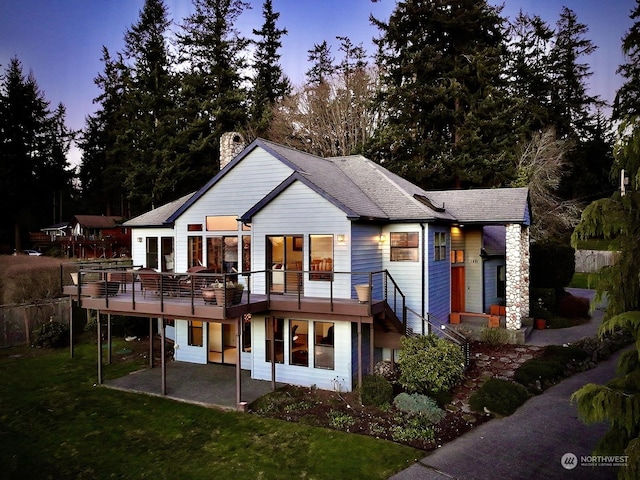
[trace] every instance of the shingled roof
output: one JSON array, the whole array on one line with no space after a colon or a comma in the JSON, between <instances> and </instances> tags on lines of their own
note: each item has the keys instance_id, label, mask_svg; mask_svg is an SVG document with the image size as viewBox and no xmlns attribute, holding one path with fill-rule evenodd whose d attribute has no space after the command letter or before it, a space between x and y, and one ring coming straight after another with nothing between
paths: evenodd
<instances>
[{"instance_id":1,"label":"shingled roof","mask_svg":"<svg viewBox=\"0 0 640 480\"><path fill-rule=\"evenodd\" d=\"M128 227L161 227L165 226L168 219L183 205L193 196L193 192L192 192L174 201L161 206L129 220L124 223L123 226Z\"/></svg>"},{"instance_id":2,"label":"shingled roof","mask_svg":"<svg viewBox=\"0 0 640 480\"><path fill-rule=\"evenodd\" d=\"M219 181L252 151L257 148L262 148L292 169L293 173L269 194L241 217L247 221L295 181L301 181L342 210L353 220L384 222L400 222L404 221L478 223L493 224L516 223L529 223L528 211L528 192L527 188L432 191L426 191L360 155L324 158L258 138L195 194L186 196L128 221L123 225L133 227L165 226L170 224Z\"/></svg>"}]
</instances>

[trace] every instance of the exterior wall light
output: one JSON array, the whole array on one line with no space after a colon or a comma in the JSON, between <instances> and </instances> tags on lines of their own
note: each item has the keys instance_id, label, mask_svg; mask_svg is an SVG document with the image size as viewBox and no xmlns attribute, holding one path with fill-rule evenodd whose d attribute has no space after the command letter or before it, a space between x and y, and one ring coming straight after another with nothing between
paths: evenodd
<instances>
[{"instance_id":1,"label":"exterior wall light","mask_svg":"<svg viewBox=\"0 0 640 480\"><path fill-rule=\"evenodd\" d=\"M345 235L343 234L338 234L337 237L337 243L342 244L346 243L345 242Z\"/></svg>"},{"instance_id":2,"label":"exterior wall light","mask_svg":"<svg viewBox=\"0 0 640 480\"><path fill-rule=\"evenodd\" d=\"M137 237L137 241L138 243L142 243L143 240L142 237Z\"/></svg>"},{"instance_id":3,"label":"exterior wall light","mask_svg":"<svg viewBox=\"0 0 640 480\"><path fill-rule=\"evenodd\" d=\"M380 234L379 239L379 243L383 243L386 242L386 235L384 234Z\"/></svg>"}]
</instances>

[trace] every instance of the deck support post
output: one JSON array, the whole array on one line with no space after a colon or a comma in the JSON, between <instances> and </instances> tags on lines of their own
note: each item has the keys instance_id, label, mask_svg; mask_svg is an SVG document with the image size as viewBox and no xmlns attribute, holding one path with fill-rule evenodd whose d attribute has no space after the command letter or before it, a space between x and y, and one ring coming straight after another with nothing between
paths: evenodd
<instances>
[{"instance_id":1,"label":"deck support post","mask_svg":"<svg viewBox=\"0 0 640 480\"><path fill-rule=\"evenodd\" d=\"M275 379L276 375L275 354L275 317L271 317L268 323L269 327L268 328L270 337L270 348L271 370L271 379L272 391L276 391L276 383Z\"/></svg>"},{"instance_id":2,"label":"deck support post","mask_svg":"<svg viewBox=\"0 0 640 480\"><path fill-rule=\"evenodd\" d=\"M74 358L74 350L73 327L73 300L71 296L69 298L69 339L70 345L69 350L70 354L70 358Z\"/></svg>"},{"instance_id":3,"label":"deck support post","mask_svg":"<svg viewBox=\"0 0 640 480\"><path fill-rule=\"evenodd\" d=\"M166 386L166 370L165 337L165 320L163 316L160 320L160 338L161 344L160 348L161 352L161 385L162 395L165 396L167 391Z\"/></svg>"},{"instance_id":4,"label":"deck support post","mask_svg":"<svg viewBox=\"0 0 640 480\"><path fill-rule=\"evenodd\" d=\"M102 339L101 318L100 311L96 309L97 321L97 345L98 349L97 356L97 384L100 385L102 384Z\"/></svg>"},{"instance_id":5,"label":"deck support post","mask_svg":"<svg viewBox=\"0 0 640 480\"><path fill-rule=\"evenodd\" d=\"M241 380L241 329L242 325L241 321L242 317L237 317L236 338L236 403L238 411L245 411L245 406L242 401Z\"/></svg>"},{"instance_id":6,"label":"deck support post","mask_svg":"<svg viewBox=\"0 0 640 480\"><path fill-rule=\"evenodd\" d=\"M357 359L358 367L357 372L358 384L358 388L362 388L362 324L360 320L358 320L357 325L357 349L358 347L357 355Z\"/></svg>"},{"instance_id":7,"label":"deck support post","mask_svg":"<svg viewBox=\"0 0 640 480\"><path fill-rule=\"evenodd\" d=\"M369 367L369 375L373 375L374 373L374 326L372 322L370 325L369 323L369 347L370 345L369 352L369 360L370 358Z\"/></svg>"},{"instance_id":8,"label":"deck support post","mask_svg":"<svg viewBox=\"0 0 640 480\"><path fill-rule=\"evenodd\" d=\"M152 368L154 367L154 363L153 342L153 318L149 316L149 367Z\"/></svg>"},{"instance_id":9,"label":"deck support post","mask_svg":"<svg viewBox=\"0 0 640 480\"><path fill-rule=\"evenodd\" d=\"M111 315L110 312L107 316L107 364L110 365L112 361L112 328Z\"/></svg>"}]
</instances>

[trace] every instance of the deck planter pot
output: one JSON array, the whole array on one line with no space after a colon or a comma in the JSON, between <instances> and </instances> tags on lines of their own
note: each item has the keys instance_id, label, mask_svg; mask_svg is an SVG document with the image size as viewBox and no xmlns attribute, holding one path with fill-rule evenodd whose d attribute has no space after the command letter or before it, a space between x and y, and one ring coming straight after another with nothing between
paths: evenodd
<instances>
[{"instance_id":1,"label":"deck planter pot","mask_svg":"<svg viewBox=\"0 0 640 480\"><path fill-rule=\"evenodd\" d=\"M369 299L370 291L370 286L367 284L359 284L354 286L357 294L358 299L360 303L365 303L369 302L370 298Z\"/></svg>"}]
</instances>

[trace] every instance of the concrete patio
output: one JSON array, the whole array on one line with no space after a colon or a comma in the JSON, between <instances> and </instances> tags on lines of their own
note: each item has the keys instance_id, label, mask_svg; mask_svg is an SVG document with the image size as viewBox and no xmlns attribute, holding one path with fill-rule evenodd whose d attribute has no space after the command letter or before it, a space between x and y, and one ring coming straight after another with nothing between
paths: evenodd
<instances>
[{"instance_id":1,"label":"concrete patio","mask_svg":"<svg viewBox=\"0 0 640 480\"><path fill-rule=\"evenodd\" d=\"M236 372L235 365L227 365L211 364L203 365L179 362L168 362L166 366L166 389L168 394L164 397L183 402L231 410L236 410ZM137 371L126 376L104 382L105 387L126 391L163 397L161 387L161 367L155 367ZM272 388L271 382L251 379L249 371L243 370L241 374L241 400L249 404L261 396L271 392ZM283 384L276 383L277 388Z\"/></svg>"}]
</instances>

